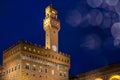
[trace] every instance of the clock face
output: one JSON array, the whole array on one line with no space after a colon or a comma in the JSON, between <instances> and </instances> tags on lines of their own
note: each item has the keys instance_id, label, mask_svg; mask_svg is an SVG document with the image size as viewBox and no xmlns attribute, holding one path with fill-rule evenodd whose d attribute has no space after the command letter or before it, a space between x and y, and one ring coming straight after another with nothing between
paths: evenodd
<instances>
[{"instance_id":1,"label":"clock face","mask_svg":"<svg viewBox=\"0 0 120 80\"><path fill-rule=\"evenodd\" d=\"M57 47L54 45L52 45L52 49L53 51L57 51Z\"/></svg>"}]
</instances>

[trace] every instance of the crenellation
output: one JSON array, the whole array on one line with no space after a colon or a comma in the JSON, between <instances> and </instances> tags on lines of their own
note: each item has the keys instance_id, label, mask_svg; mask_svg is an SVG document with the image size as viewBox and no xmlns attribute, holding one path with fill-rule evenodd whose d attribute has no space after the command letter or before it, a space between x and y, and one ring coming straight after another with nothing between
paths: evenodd
<instances>
[{"instance_id":1,"label":"crenellation","mask_svg":"<svg viewBox=\"0 0 120 80\"><path fill-rule=\"evenodd\" d=\"M38 49L32 46L34 48L29 47L28 49L27 45L27 43L24 47L24 50L32 53L35 53L42 56L47 58L51 58L50 55L52 53L46 52L44 52L44 49L38 48ZM53 56L55 57L52 57L54 60L63 61L61 62L69 63L67 58L69 57L65 56L65 54L63 53L59 54ZM13 49L13 51L10 51L9 55L7 54L8 55L4 57L4 58L8 56L9 58L9 56L14 54L15 53L17 52ZM64 59L62 58L60 58L62 59L58 58L58 55L62 57L64 57ZM28 50L31 49L30 51ZM21 47L22 47L22 46L21 45ZM8 50L8 52L9 52L9 51ZM11 54L10 55L10 53L11 53ZM45 53L46 53L46 54L45 55ZM48 55L50 56L47 56ZM65 59L65 57L66 57L66 58ZM57 59L55 59L55 58L56 58Z\"/></svg>"}]
</instances>

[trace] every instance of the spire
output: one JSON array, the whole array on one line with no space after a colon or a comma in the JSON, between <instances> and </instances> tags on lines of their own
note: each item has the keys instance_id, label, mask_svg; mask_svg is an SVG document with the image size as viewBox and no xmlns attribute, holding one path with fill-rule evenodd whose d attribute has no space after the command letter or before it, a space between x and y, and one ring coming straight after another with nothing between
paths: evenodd
<instances>
[{"instance_id":1,"label":"spire","mask_svg":"<svg viewBox=\"0 0 120 80\"><path fill-rule=\"evenodd\" d=\"M51 9L52 7L52 2L50 5Z\"/></svg>"},{"instance_id":2,"label":"spire","mask_svg":"<svg viewBox=\"0 0 120 80\"><path fill-rule=\"evenodd\" d=\"M52 0L50 0L50 5L52 8Z\"/></svg>"},{"instance_id":3,"label":"spire","mask_svg":"<svg viewBox=\"0 0 120 80\"><path fill-rule=\"evenodd\" d=\"M57 11L53 6L52 2L50 5L49 3L49 5L46 9L46 15L53 11L54 11L57 16L58 11L57 13ZM51 15L51 14L50 13L50 15Z\"/></svg>"},{"instance_id":4,"label":"spire","mask_svg":"<svg viewBox=\"0 0 120 80\"><path fill-rule=\"evenodd\" d=\"M53 7L53 2L54 1L50 0L50 5L49 5L52 9Z\"/></svg>"}]
</instances>

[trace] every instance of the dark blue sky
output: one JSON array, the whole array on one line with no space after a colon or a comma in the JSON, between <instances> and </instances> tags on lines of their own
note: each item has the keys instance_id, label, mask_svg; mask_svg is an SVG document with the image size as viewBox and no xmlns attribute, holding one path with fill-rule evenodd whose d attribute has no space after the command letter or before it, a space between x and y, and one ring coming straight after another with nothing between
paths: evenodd
<instances>
[{"instance_id":1,"label":"dark blue sky","mask_svg":"<svg viewBox=\"0 0 120 80\"><path fill-rule=\"evenodd\" d=\"M61 29L59 33L59 50L63 52L67 53L71 55L71 66L70 73L75 74L87 71L116 62L120 61L120 53L119 44L120 40L119 36L120 26L118 22L119 22L120 18L119 19L120 12L118 4L120 4L120 2L117 2L117 0L115 0L116 4L107 0L97 0L97 2L93 2L96 0L53 0L52 2L54 7L58 10L59 14L59 18L61 22ZM51 3L50 0L0 0L0 56L0 62L2 62L2 52L16 42L21 39L27 40L41 45L44 46L45 40L45 33L43 29L43 20L45 16L45 8ZM116 26L116 22L118 23L117 28ZM111 31L111 27L113 27L112 29Z\"/></svg>"}]
</instances>

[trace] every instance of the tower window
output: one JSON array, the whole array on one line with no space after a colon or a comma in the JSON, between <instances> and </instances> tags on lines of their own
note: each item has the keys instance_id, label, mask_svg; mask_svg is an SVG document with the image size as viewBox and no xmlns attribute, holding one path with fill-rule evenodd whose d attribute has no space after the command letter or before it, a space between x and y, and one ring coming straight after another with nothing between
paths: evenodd
<instances>
[{"instance_id":1,"label":"tower window","mask_svg":"<svg viewBox=\"0 0 120 80\"><path fill-rule=\"evenodd\" d=\"M25 67L28 71L30 69L30 65L28 64L27 63Z\"/></svg>"},{"instance_id":2,"label":"tower window","mask_svg":"<svg viewBox=\"0 0 120 80\"><path fill-rule=\"evenodd\" d=\"M64 77L67 77L66 72L64 73Z\"/></svg>"}]
</instances>

